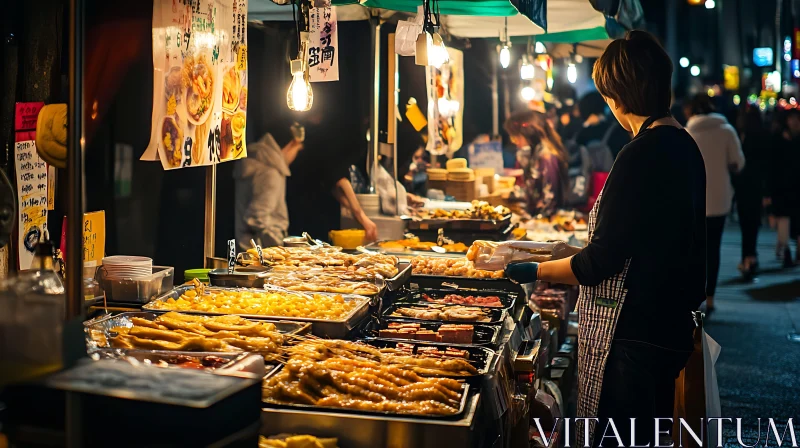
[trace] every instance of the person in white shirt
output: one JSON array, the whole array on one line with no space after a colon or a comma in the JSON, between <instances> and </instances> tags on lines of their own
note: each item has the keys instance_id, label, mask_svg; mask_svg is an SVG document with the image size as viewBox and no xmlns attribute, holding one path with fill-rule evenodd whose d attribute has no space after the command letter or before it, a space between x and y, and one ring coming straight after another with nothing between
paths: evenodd
<instances>
[{"instance_id":1,"label":"person in white shirt","mask_svg":"<svg viewBox=\"0 0 800 448\"><path fill-rule=\"evenodd\" d=\"M707 260L706 313L710 314L714 309L714 297L719 272L721 240L726 217L731 210L734 192L730 175L740 172L745 164L744 155L735 128L731 126L723 115L716 113L710 98L704 94L698 94L683 108L688 120L686 129L696 142L704 159L706 174L706 215L707 237Z\"/></svg>"}]
</instances>

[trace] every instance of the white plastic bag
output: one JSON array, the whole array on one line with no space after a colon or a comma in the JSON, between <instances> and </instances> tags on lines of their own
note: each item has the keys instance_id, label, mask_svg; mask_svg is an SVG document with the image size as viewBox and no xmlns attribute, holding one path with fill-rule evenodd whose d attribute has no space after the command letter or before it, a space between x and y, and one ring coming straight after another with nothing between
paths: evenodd
<instances>
[{"instance_id":1,"label":"white plastic bag","mask_svg":"<svg viewBox=\"0 0 800 448\"><path fill-rule=\"evenodd\" d=\"M473 243L467 254L467 258L475 263L475 269L490 270L503 270L509 263L525 261L542 262L560 258L555 255L559 252L557 248L564 243L546 243L527 241L513 241L495 242L478 240Z\"/></svg>"},{"instance_id":2,"label":"white plastic bag","mask_svg":"<svg viewBox=\"0 0 800 448\"><path fill-rule=\"evenodd\" d=\"M703 330L703 340L702 338L705 381L705 394L706 418L716 418L721 417L721 406L715 366L721 350L721 346ZM718 421L709 421L707 446L710 448L722 445L722 441L716 440L718 433L717 429Z\"/></svg>"},{"instance_id":3,"label":"white plastic bag","mask_svg":"<svg viewBox=\"0 0 800 448\"><path fill-rule=\"evenodd\" d=\"M423 6L418 6L417 15L412 21L399 20L397 24L395 38L395 52L400 56L414 56L416 52L416 44L417 36L423 32L423 23L424 19Z\"/></svg>"}]
</instances>

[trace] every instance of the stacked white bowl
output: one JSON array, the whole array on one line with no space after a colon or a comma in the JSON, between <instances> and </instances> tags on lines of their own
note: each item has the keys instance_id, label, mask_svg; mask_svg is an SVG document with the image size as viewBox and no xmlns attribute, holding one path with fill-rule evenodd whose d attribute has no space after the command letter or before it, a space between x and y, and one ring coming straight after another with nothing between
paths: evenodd
<instances>
[{"instance_id":1,"label":"stacked white bowl","mask_svg":"<svg viewBox=\"0 0 800 448\"><path fill-rule=\"evenodd\" d=\"M112 280L130 279L137 280L152 275L152 259L147 257L129 256L118 255L103 258L102 263L106 273L106 278Z\"/></svg>"}]
</instances>

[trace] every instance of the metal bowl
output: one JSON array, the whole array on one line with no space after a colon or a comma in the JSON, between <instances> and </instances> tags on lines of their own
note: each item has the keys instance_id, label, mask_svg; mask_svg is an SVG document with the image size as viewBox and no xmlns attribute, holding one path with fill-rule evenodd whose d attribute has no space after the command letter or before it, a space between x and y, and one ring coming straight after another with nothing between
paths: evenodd
<instances>
[{"instance_id":1,"label":"metal bowl","mask_svg":"<svg viewBox=\"0 0 800 448\"><path fill-rule=\"evenodd\" d=\"M215 269L210 271L208 275L211 285L222 287L235 287L258 288L263 288L266 282L266 274L269 269L262 267L254 266L252 267L238 267L233 273L229 273L227 269Z\"/></svg>"},{"instance_id":2,"label":"metal bowl","mask_svg":"<svg viewBox=\"0 0 800 448\"><path fill-rule=\"evenodd\" d=\"M291 236L283 239L283 247L309 247L310 245L308 241L305 237L299 236Z\"/></svg>"}]
</instances>

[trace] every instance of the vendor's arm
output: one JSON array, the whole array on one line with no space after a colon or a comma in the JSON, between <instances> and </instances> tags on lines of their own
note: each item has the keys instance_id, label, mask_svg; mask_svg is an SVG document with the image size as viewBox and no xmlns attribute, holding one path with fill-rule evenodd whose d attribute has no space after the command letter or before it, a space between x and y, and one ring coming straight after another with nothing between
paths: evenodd
<instances>
[{"instance_id":1,"label":"vendor's arm","mask_svg":"<svg viewBox=\"0 0 800 448\"><path fill-rule=\"evenodd\" d=\"M360 206L349 179L345 178L341 178L335 184L333 193L340 204L350 210L353 216L366 231L366 241L373 241L377 240L377 227L372 220L368 217Z\"/></svg>"},{"instance_id":2,"label":"vendor's arm","mask_svg":"<svg viewBox=\"0 0 800 448\"><path fill-rule=\"evenodd\" d=\"M572 272L580 285L594 286L622 271L628 258L632 256L637 229L641 228L640 198L647 190L640 180L641 173L648 172L648 166L637 166L635 151L622 151L619 155L604 187L591 240L587 246L573 257L553 263L566 263L568 259ZM560 267L545 268L545 272L553 272L554 276L562 277Z\"/></svg>"}]
</instances>

